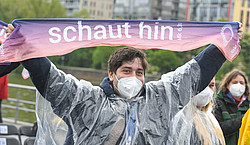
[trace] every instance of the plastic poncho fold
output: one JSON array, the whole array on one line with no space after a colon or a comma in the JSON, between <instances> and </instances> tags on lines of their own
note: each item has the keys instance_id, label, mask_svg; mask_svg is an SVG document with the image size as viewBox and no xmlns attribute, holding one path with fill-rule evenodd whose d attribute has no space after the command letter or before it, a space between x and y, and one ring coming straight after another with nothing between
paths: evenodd
<instances>
[{"instance_id":1,"label":"plastic poncho fold","mask_svg":"<svg viewBox=\"0 0 250 145\"><path fill-rule=\"evenodd\" d=\"M184 106L189 102L190 98L196 94L199 83L200 75L200 68L196 60L192 60L174 71L163 75L159 81L153 81L145 84L145 91L131 103L129 103L112 91L112 86L109 85L108 79L104 79L101 86L93 86L90 82L83 80L78 80L71 75L68 75L58 69L53 65L51 66L45 92L44 99L40 97L37 100L37 113L39 129L37 135L36 144L57 145L61 144L82 145L96 145L105 144L108 140L112 140L111 132L118 120L121 122L120 117L123 121L118 129L122 133L119 137L117 144L123 145L127 143L130 136L130 145L153 145L166 144L169 133L169 126L171 120L179 110L180 106ZM70 134L67 135L68 130L70 130ZM131 121L131 115L133 119Z\"/></svg>"},{"instance_id":2,"label":"plastic poncho fold","mask_svg":"<svg viewBox=\"0 0 250 145\"><path fill-rule=\"evenodd\" d=\"M212 110L211 106L210 105L207 111L198 109L195 104L197 104L195 99L193 97L188 104L175 115L175 117L171 120L170 125L170 130L169 132L167 145L225 145L225 141L224 138L223 133L218 122L214 116L211 112Z\"/></svg>"}]
</instances>

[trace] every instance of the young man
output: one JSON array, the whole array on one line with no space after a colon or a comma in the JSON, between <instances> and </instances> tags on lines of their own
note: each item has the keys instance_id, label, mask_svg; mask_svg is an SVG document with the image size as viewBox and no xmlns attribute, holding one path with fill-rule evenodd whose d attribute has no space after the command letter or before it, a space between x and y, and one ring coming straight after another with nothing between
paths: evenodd
<instances>
[{"instance_id":1,"label":"young man","mask_svg":"<svg viewBox=\"0 0 250 145\"><path fill-rule=\"evenodd\" d=\"M94 86L89 82L82 80L78 80L71 75L67 75L63 72L59 70L46 58L36 58L23 61L20 63L29 71L32 81L42 96L50 102L54 112L66 122L69 128L69 132L65 144L95 144L136 144L140 145L145 144L163 144L168 134L168 129L170 120L179 110L179 106L183 106L189 102L190 98L205 88L217 72L226 59L216 46L211 45L192 60L177 69L173 72L166 74L158 81L145 83L144 80L147 63L145 54L139 49L128 47L119 49L112 54L109 60L108 77L103 80L99 87ZM10 72L16 66L0 66L0 75ZM8 36L13 30L13 26L9 25L6 31ZM241 28L238 35L242 35Z\"/></svg>"}]
</instances>

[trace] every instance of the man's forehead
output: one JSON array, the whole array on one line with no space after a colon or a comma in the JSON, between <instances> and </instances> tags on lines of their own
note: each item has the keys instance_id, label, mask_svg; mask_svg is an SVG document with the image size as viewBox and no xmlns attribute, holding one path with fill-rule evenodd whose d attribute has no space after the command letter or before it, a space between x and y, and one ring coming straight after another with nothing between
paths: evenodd
<instances>
[{"instance_id":1,"label":"man's forehead","mask_svg":"<svg viewBox=\"0 0 250 145\"><path fill-rule=\"evenodd\" d=\"M143 69L141 60L138 58L133 59L135 60L129 61L124 61L122 65L121 64L121 68L132 68Z\"/></svg>"}]
</instances>

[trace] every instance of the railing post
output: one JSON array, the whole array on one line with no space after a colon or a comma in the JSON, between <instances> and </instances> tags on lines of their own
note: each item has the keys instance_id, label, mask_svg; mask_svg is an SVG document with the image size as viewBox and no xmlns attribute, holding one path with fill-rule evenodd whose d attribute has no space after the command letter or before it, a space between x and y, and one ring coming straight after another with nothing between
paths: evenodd
<instances>
[{"instance_id":1,"label":"railing post","mask_svg":"<svg viewBox=\"0 0 250 145\"><path fill-rule=\"evenodd\" d=\"M18 117L19 104L20 98L20 89L18 89L17 94L17 99L16 106L15 119L15 125L17 123Z\"/></svg>"}]
</instances>

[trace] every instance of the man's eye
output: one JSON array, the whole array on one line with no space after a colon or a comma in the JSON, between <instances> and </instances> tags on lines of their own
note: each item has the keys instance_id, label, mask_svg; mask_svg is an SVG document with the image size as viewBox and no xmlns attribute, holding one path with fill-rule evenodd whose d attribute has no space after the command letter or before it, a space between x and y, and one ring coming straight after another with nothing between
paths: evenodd
<instances>
[{"instance_id":1,"label":"man's eye","mask_svg":"<svg viewBox=\"0 0 250 145\"><path fill-rule=\"evenodd\" d=\"M137 72L137 74L142 75L143 75L143 72Z\"/></svg>"},{"instance_id":2,"label":"man's eye","mask_svg":"<svg viewBox=\"0 0 250 145\"><path fill-rule=\"evenodd\" d=\"M123 72L129 73L131 71L129 70L123 70Z\"/></svg>"}]
</instances>

